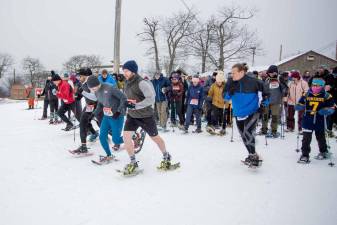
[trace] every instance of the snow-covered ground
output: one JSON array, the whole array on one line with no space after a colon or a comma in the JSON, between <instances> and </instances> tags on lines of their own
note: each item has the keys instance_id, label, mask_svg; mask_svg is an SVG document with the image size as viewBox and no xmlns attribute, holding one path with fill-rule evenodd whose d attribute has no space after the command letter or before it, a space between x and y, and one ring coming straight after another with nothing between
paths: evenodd
<instances>
[{"instance_id":1,"label":"snow-covered ground","mask_svg":"<svg viewBox=\"0 0 337 225\"><path fill-rule=\"evenodd\" d=\"M116 168L121 168L129 161L125 151L117 153L120 162L101 167L93 165L88 158L75 159L66 151L79 145L79 136L74 144L73 132L66 133L60 129L65 125L51 126L45 121L36 120L41 116L41 110L27 111L25 101L16 103L0 105L0 225L103 225L107 224L124 225L146 224L163 225L221 225L225 224L236 225L315 225L319 224L330 225L337 225L337 167L328 167L328 161L314 161L309 165L296 164L299 154L294 151L296 147L296 135L287 135L285 140L270 140L267 147L263 138L259 137L257 148L264 159L263 167L255 171L243 166L240 161L247 155L236 130L234 130L234 142L230 143L230 134L225 137L211 137L205 133L200 135L183 135L179 132L162 134L175 161L180 161L182 166L179 170L166 173L161 173L156 170L162 156L151 141L147 139L141 153L137 156L144 173L134 178L124 178L115 172ZM103 152L98 142L90 146L96 157ZM336 141L331 141L332 151L337 152ZM313 146L313 154L317 154L317 145L315 140Z\"/></svg>"}]
</instances>

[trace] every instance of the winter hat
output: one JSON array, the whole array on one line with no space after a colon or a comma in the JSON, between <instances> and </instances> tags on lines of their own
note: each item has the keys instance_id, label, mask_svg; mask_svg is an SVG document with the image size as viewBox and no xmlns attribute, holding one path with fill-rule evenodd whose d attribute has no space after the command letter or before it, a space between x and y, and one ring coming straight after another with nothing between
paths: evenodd
<instances>
[{"instance_id":1,"label":"winter hat","mask_svg":"<svg viewBox=\"0 0 337 225\"><path fill-rule=\"evenodd\" d=\"M123 69L126 69L134 73L138 73L138 67L137 63L133 60L129 60L131 61L127 61L123 66Z\"/></svg>"},{"instance_id":2,"label":"winter hat","mask_svg":"<svg viewBox=\"0 0 337 225\"><path fill-rule=\"evenodd\" d=\"M216 80L216 82L224 82L225 80L225 76L223 71L217 71Z\"/></svg>"},{"instance_id":3,"label":"winter hat","mask_svg":"<svg viewBox=\"0 0 337 225\"><path fill-rule=\"evenodd\" d=\"M56 74L53 76L52 77L51 81L58 81L62 80L60 76L57 74Z\"/></svg>"},{"instance_id":4,"label":"winter hat","mask_svg":"<svg viewBox=\"0 0 337 225\"><path fill-rule=\"evenodd\" d=\"M63 77L65 78L69 78L69 77L68 73L64 73Z\"/></svg>"},{"instance_id":5,"label":"winter hat","mask_svg":"<svg viewBox=\"0 0 337 225\"><path fill-rule=\"evenodd\" d=\"M53 70L51 70L51 77L55 76L55 71Z\"/></svg>"},{"instance_id":6,"label":"winter hat","mask_svg":"<svg viewBox=\"0 0 337 225\"><path fill-rule=\"evenodd\" d=\"M301 79L300 73L297 71L295 71L291 73L291 76L292 78Z\"/></svg>"},{"instance_id":7,"label":"winter hat","mask_svg":"<svg viewBox=\"0 0 337 225\"><path fill-rule=\"evenodd\" d=\"M87 69L85 68L81 68L78 72L77 74L80 76L89 76L92 75L87 73Z\"/></svg>"},{"instance_id":8,"label":"winter hat","mask_svg":"<svg viewBox=\"0 0 337 225\"><path fill-rule=\"evenodd\" d=\"M267 74L274 73L278 73L278 67L276 65L272 65L268 68L267 73Z\"/></svg>"},{"instance_id":9,"label":"winter hat","mask_svg":"<svg viewBox=\"0 0 337 225\"><path fill-rule=\"evenodd\" d=\"M77 81L76 80L76 74L71 74L70 76L70 80L73 82Z\"/></svg>"},{"instance_id":10,"label":"winter hat","mask_svg":"<svg viewBox=\"0 0 337 225\"><path fill-rule=\"evenodd\" d=\"M318 78L314 78L312 81L312 86L319 86L323 87L325 85L325 81L322 79Z\"/></svg>"},{"instance_id":11,"label":"winter hat","mask_svg":"<svg viewBox=\"0 0 337 225\"><path fill-rule=\"evenodd\" d=\"M90 75L92 76L89 76L86 83L87 83L88 87L88 88L92 88L96 87L100 85L100 81L98 79L95 75Z\"/></svg>"}]
</instances>

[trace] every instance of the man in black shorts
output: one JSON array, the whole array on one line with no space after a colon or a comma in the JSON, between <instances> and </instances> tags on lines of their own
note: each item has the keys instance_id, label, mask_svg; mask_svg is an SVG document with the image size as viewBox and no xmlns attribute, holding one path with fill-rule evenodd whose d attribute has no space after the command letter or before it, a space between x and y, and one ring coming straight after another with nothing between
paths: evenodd
<instances>
[{"instance_id":1,"label":"man in black shorts","mask_svg":"<svg viewBox=\"0 0 337 225\"><path fill-rule=\"evenodd\" d=\"M138 166L135 156L134 147L132 140L133 133L140 127L144 129L155 143L157 144L163 155L163 160L160 165L160 168L170 168L171 164L171 155L167 152L164 140L159 136L154 116L153 105L155 101L155 92L152 84L148 81L144 80L141 76L137 74L138 70L138 66L135 61L128 61L123 66L124 75L127 81L125 87L125 93L128 99L128 106L127 118L125 123L123 136L125 147L129 155L131 162L125 166L124 174L130 174L134 173Z\"/></svg>"}]
</instances>

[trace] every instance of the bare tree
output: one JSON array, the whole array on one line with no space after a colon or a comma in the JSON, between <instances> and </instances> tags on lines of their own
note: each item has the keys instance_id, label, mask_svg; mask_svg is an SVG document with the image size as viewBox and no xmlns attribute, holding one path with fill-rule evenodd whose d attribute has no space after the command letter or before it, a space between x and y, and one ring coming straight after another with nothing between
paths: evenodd
<instances>
[{"instance_id":1,"label":"bare tree","mask_svg":"<svg viewBox=\"0 0 337 225\"><path fill-rule=\"evenodd\" d=\"M151 47L147 50L147 55L153 55L157 72L161 72L160 66L159 57L158 40L157 40L160 29L159 24L159 20L155 18L144 18L143 22L144 22L143 32L137 34L142 42L146 42L150 43Z\"/></svg>"},{"instance_id":2,"label":"bare tree","mask_svg":"<svg viewBox=\"0 0 337 225\"><path fill-rule=\"evenodd\" d=\"M65 62L64 65L63 65L66 70L70 72L77 72L80 68L84 67L88 67L91 68L96 66L100 66L102 64L100 56L94 55L77 55L70 57L70 59Z\"/></svg>"},{"instance_id":3,"label":"bare tree","mask_svg":"<svg viewBox=\"0 0 337 225\"><path fill-rule=\"evenodd\" d=\"M189 46L192 50L193 55L201 58L201 71L202 73L206 72L206 65L209 54L209 52L211 45L214 40L214 30L215 22L213 18L204 23L205 24L199 23L199 24L197 28L197 31L188 37L188 40Z\"/></svg>"},{"instance_id":4,"label":"bare tree","mask_svg":"<svg viewBox=\"0 0 337 225\"><path fill-rule=\"evenodd\" d=\"M216 19L214 25L214 36L215 38L213 42L214 46L210 49L209 58L214 66L215 65L218 69L223 70L225 66L225 62L246 58L249 53L250 55L253 48L259 50L260 44L256 36L256 32L250 32L247 27L247 26L239 24L239 21L252 19L254 15L253 10L249 11L237 6L230 7L223 7Z\"/></svg>"},{"instance_id":5,"label":"bare tree","mask_svg":"<svg viewBox=\"0 0 337 225\"><path fill-rule=\"evenodd\" d=\"M182 57L187 56L187 50L188 52L187 43L187 38L194 33L194 29L195 27L193 23L195 20L195 14L192 9L185 12L181 12L166 19L162 25L162 29L163 29L167 47L168 49L168 60L169 58L167 70L168 73L172 72L174 66L176 61L177 57Z\"/></svg>"},{"instance_id":6,"label":"bare tree","mask_svg":"<svg viewBox=\"0 0 337 225\"><path fill-rule=\"evenodd\" d=\"M2 78L2 77L14 63L14 60L12 56L8 54L0 53L0 78Z\"/></svg>"},{"instance_id":7,"label":"bare tree","mask_svg":"<svg viewBox=\"0 0 337 225\"><path fill-rule=\"evenodd\" d=\"M29 57L24 58L22 62L22 66L24 71L29 75L29 79L28 79L31 84L35 84L39 82L39 73L43 70L43 66L38 58L32 58L28 56Z\"/></svg>"}]
</instances>

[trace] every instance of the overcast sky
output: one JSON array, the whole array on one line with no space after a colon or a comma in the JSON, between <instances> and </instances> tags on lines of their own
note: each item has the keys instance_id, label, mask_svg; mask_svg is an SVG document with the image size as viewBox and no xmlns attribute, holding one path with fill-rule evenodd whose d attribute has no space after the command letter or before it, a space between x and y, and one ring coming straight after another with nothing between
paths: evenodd
<instances>
[{"instance_id":1,"label":"overcast sky","mask_svg":"<svg viewBox=\"0 0 337 225\"><path fill-rule=\"evenodd\" d=\"M61 68L66 59L75 54L97 54L103 56L105 63L113 58L114 0L0 0L0 52L5 52L13 55L17 63L16 67L20 67L20 61L24 56L39 57L47 69ZM337 41L337 0L236 0L235 3L247 7L254 7L258 9L258 14L249 24L251 30L257 30L259 37L262 41L265 54L257 58L256 65L266 65L278 61L280 43L284 45L284 56L298 53L299 51L318 50L330 45L324 52L328 56L332 57L335 53L332 43ZM122 11L122 26L121 51L122 61L129 59L136 59L143 68L149 62L144 56L146 45L140 43L136 36L141 30L143 18L149 16L166 16L185 8L180 0L123 0ZM188 5L193 6L200 11L200 18L206 18L224 4L231 4L231 1L219 0L184 0Z\"/></svg>"}]
</instances>

